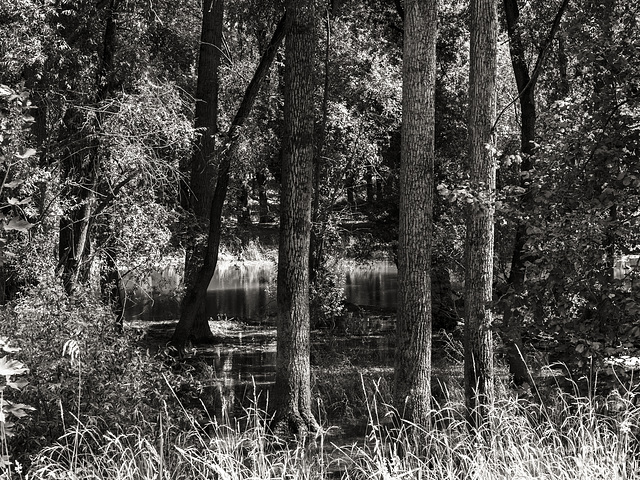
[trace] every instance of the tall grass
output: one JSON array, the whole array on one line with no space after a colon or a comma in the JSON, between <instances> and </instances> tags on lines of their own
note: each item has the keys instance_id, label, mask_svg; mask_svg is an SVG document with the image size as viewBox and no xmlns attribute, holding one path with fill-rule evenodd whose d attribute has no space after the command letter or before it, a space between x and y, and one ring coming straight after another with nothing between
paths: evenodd
<instances>
[{"instance_id":1,"label":"tall grass","mask_svg":"<svg viewBox=\"0 0 640 480\"><path fill-rule=\"evenodd\" d=\"M559 393L544 406L513 398L501 398L493 407L484 431L470 433L464 421L462 405L452 400L433 412L434 427L427 431L406 423L393 428L381 412L388 410L374 399L368 404L369 426L367 436L353 445L331 446L325 433L300 444L284 444L268 432L269 417L259 409L248 409L242 423L227 419L220 423L213 420L203 428L191 420L189 429L163 428L161 422L156 422L155 436L149 437L149 428L131 428L125 432L95 435L90 428L82 426L70 430L57 444L42 450L35 459L28 477L34 479L138 480L167 479L259 479L276 478L299 479L333 478L356 479L401 479L412 478L429 480L540 479L629 480L640 479L640 408L631 402L632 396L609 398L601 402Z\"/></svg>"}]
</instances>

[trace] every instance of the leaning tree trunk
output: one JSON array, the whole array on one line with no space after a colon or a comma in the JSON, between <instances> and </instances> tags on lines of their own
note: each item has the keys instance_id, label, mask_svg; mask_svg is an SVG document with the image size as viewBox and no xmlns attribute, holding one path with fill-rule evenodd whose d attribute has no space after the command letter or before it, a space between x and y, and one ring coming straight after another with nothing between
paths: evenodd
<instances>
[{"instance_id":1,"label":"leaning tree trunk","mask_svg":"<svg viewBox=\"0 0 640 480\"><path fill-rule=\"evenodd\" d=\"M217 265L222 226L222 211L226 197L230 177L231 163L237 152L240 130L248 117L259 91L261 85L268 72L286 32L285 16L280 21L274 33L270 43L263 55L251 81L248 86L227 134L225 143L221 149L221 158L214 192L210 207L206 247L204 251L203 262L197 272L192 283L188 286L182 304L180 319L170 342L181 351L190 338L200 338L204 327L203 322L198 323L197 318L205 303L207 289ZM207 322L206 328L210 332Z\"/></svg>"},{"instance_id":2,"label":"leaning tree trunk","mask_svg":"<svg viewBox=\"0 0 640 480\"><path fill-rule=\"evenodd\" d=\"M464 341L464 372L465 398L470 428L479 428L487 419L489 407L494 399L494 377L492 324L493 316L491 308L492 292L494 240L494 212L496 168L493 150L493 125L496 114L497 17L496 0L471 0L471 21L469 97L470 101L469 124L469 149L468 170L470 186L474 195L474 201L467 206L465 258L465 318Z\"/></svg>"},{"instance_id":3,"label":"leaning tree trunk","mask_svg":"<svg viewBox=\"0 0 640 480\"><path fill-rule=\"evenodd\" d=\"M318 426L311 409L310 372L309 258L314 144L314 85L313 78L315 43L315 9L313 0L287 0L286 5L290 29L285 42L284 129L283 147L280 231L277 290L277 342L274 430L285 437L292 434L303 435L310 430L316 430Z\"/></svg>"},{"instance_id":4,"label":"leaning tree trunk","mask_svg":"<svg viewBox=\"0 0 640 480\"><path fill-rule=\"evenodd\" d=\"M434 150L434 136L435 120L434 99L436 66L437 0L410 0L405 3L403 69L403 118L401 144L398 263L398 309L395 372L395 398L396 406L401 415L417 425L428 426L431 400L431 339L432 321L431 268Z\"/></svg>"}]
</instances>

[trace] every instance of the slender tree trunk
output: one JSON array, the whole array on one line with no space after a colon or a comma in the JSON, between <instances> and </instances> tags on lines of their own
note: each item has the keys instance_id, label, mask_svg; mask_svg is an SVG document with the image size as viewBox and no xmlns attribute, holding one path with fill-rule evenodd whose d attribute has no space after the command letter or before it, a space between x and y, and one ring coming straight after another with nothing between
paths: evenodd
<instances>
[{"instance_id":1,"label":"slender tree trunk","mask_svg":"<svg viewBox=\"0 0 640 480\"><path fill-rule=\"evenodd\" d=\"M210 209L206 248L204 254L204 262L197 272L194 282L188 286L182 303L181 316L173 335L170 343L181 351L189 338L200 338L203 332L204 324L195 322L198 314L204 307L207 289L215 270L217 264L222 227L222 211L226 197L230 176L231 162L236 155L240 130L246 121L258 94L261 85L268 72L286 32L286 24L284 16L276 28L270 43L263 55L251 81L248 86L227 134L225 143L220 150L222 151L215 189ZM206 328L210 332L207 323Z\"/></svg>"},{"instance_id":2,"label":"slender tree trunk","mask_svg":"<svg viewBox=\"0 0 640 480\"><path fill-rule=\"evenodd\" d=\"M566 97L570 91L568 69L569 63L566 51L566 42L565 35L561 35L558 39L557 58L558 56L557 62L558 72L560 79L560 84L558 90L557 97L558 99Z\"/></svg>"},{"instance_id":3,"label":"slender tree trunk","mask_svg":"<svg viewBox=\"0 0 640 480\"><path fill-rule=\"evenodd\" d=\"M62 187L63 211L60 222L58 249L58 267L66 293L71 294L79 284L87 281L90 267L89 255L91 238L90 233L96 200L96 192L101 161L98 153L100 124L99 113L88 118L86 108L71 106L66 111L63 120L63 132L61 141L65 147L60 164L60 178ZM116 30L115 13L119 4L119 0L110 0L106 13L101 62L95 84L95 89L90 95L90 103L96 105L106 100L114 87L110 78L112 72L116 43Z\"/></svg>"},{"instance_id":4,"label":"slender tree trunk","mask_svg":"<svg viewBox=\"0 0 640 480\"><path fill-rule=\"evenodd\" d=\"M115 318L115 327L122 332L125 307L125 299L126 299L123 280L117 265L117 260L118 250L113 244L111 240L107 239L103 250L104 258L102 263L101 282L101 290L104 303L109 306Z\"/></svg>"},{"instance_id":5,"label":"slender tree trunk","mask_svg":"<svg viewBox=\"0 0 640 480\"><path fill-rule=\"evenodd\" d=\"M331 24L332 13L330 5L327 9L325 23L326 28L325 41L324 64L324 79L322 105L321 107L322 117L317 134L314 158L313 192L312 211L312 226L310 244L310 282L313 284L316 280L317 273L322 265L323 261L324 230L323 223L326 219L321 213L320 205L321 195L320 187L322 183L322 168L324 151L326 139L326 130L328 118L328 108L330 81Z\"/></svg>"},{"instance_id":6,"label":"slender tree trunk","mask_svg":"<svg viewBox=\"0 0 640 480\"><path fill-rule=\"evenodd\" d=\"M265 173L262 169L256 170L256 184L258 193L259 215L259 223L269 223L271 219L269 213L270 213L268 200L267 193L267 178Z\"/></svg>"},{"instance_id":7,"label":"slender tree trunk","mask_svg":"<svg viewBox=\"0 0 640 480\"><path fill-rule=\"evenodd\" d=\"M239 226L247 226L251 224L251 215L249 205L249 185L245 180L240 186L238 196L238 202L239 210L237 218L237 222Z\"/></svg>"},{"instance_id":8,"label":"slender tree trunk","mask_svg":"<svg viewBox=\"0 0 640 480\"><path fill-rule=\"evenodd\" d=\"M398 265L398 310L395 370L395 397L396 407L403 416L418 425L428 426L431 401L431 338L432 320L431 269L434 150L435 111L434 100L436 70L437 0L409 0L405 2L404 21L403 82L403 117L401 146Z\"/></svg>"},{"instance_id":9,"label":"slender tree trunk","mask_svg":"<svg viewBox=\"0 0 640 480\"><path fill-rule=\"evenodd\" d=\"M318 426L311 409L310 366L309 264L309 246L310 242L314 144L314 86L313 77L315 46L315 9L313 0L287 0L286 5L290 28L285 44L284 126L279 255L277 289L277 341L274 430L283 436L304 435L310 430L316 430Z\"/></svg>"},{"instance_id":10,"label":"slender tree trunk","mask_svg":"<svg viewBox=\"0 0 640 480\"><path fill-rule=\"evenodd\" d=\"M469 150L468 169L470 185L476 200L467 207L465 259L465 287L464 372L465 396L470 428L479 428L486 419L494 397L494 375L492 326L493 316L490 304L492 300L495 183L496 167L493 149L494 142L492 129L496 114L497 17L496 0L471 0L470 63L469 97L470 101L469 124Z\"/></svg>"},{"instance_id":11,"label":"slender tree trunk","mask_svg":"<svg viewBox=\"0 0 640 480\"><path fill-rule=\"evenodd\" d=\"M564 0L555 18L548 36L537 59L533 72L529 74L529 68L526 62L526 53L521 34L522 27L519 22L519 9L517 0L503 0L513 70L518 90L521 115L521 151L522 155L521 172L529 172L533 166L533 157L535 149L536 123L535 87L542 67L544 58L559 27L560 22L569 0ZM523 293L526 269L525 247L527 239L527 225L523 218L517 225L510 274L507 281L510 291L509 300L505 303L503 322L504 339L507 349L507 358L514 383L519 386L527 382L532 385L531 373L526 364L524 344L522 340L522 319L517 310ZM523 196L522 209L526 213L532 201L527 180L522 176L521 185L527 193Z\"/></svg>"},{"instance_id":12,"label":"slender tree trunk","mask_svg":"<svg viewBox=\"0 0 640 480\"><path fill-rule=\"evenodd\" d=\"M365 172L366 192L366 200L369 205L373 204L375 200L375 191L374 187L375 187L374 183L373 168L372 166L368 165Z\"/></svg>"}]
</instances>

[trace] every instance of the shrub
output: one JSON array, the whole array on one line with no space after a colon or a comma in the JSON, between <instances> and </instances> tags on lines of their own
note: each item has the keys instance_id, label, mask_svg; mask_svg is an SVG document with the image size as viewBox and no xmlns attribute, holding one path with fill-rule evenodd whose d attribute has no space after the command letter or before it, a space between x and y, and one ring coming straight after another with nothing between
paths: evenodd
<instances>
[{"instance_id":1,"label":"shrub","mask_svg":"<svg viewBox=\"0 0 640 480\"><path fill-rule=\"evenodd\" d=\"M13 421L26 417L33 408L28 405L11 401L4 393L10 389L15 391L19 391L28 383L22 379L14 378L28 373L28 368L21 362L13 358L9 355L19 352L19 348L10 346L8 338L4 337L0 337L0 348L6 355L0 357L0 398L0 479L5 474L10 477L12 468L10 452L7 440L15 434L15 425ZM15 468L19 468L18 463Z\"/></svg>"},{"instance_id":2,"label":"shrub","mask_svg":"<svg viewBox=\"0 0 640 480\"><path fill-rule=\"evenodd\" d=\"M100 432L115 431L134 425L144 425L157 421L159 415L177 406L170 388L188 385L187 391L197 386L187 366L181 370L169 368L176 365L152 357L137 344L140 339L139 332L129 330L121 334L116 332L113 317L107 308L88 292L81 292L69 297L58 284L43 283L31 287L0 311L0 336L5 335L15 339L22 348L15 358L31 367L26 379L30 382L16 394L16 401L34 406L35 411L11 440L13 449L22 453L23 458L58 439L67 429L80 424Z\"/></svg>"}]
</instances>

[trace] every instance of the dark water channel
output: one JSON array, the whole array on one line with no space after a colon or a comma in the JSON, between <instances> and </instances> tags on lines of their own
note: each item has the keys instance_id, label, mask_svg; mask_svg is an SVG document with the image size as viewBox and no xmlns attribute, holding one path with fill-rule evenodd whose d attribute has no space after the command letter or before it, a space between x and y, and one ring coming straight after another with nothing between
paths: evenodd
<instances>
[{"instance_id":1,"label":"dark water channel","mask_svg":"<svg viewBox=\"0 0 640 480\"><path fill-rule=\"evenodd\" d=\"M207 314L215 320L211 324L213 333L221 339L216 345L197 348L197 357L204 359L212 367L214 374L211 384L203 393L203 401L217 418L240 416L257 398L259 407L264 408L268 400L269 390L275 379L276 344L275 315L275 268L271 263L222 264L211 282L207 296ZM393 363L393 322L391 318L396 305L397 273L395 264L381 263L345 268L344 281L345 300L352 306L344 315L345 321L332 332L312 331L312 365L324 365L339 360L353 366L354 358L365 359L366 366L389 368ZM176 272L169 269L153 275L145 281L146 293L139 289L130 292L130 304L127 310L127 319L158 334L158 338L166 338L179 316L179 297L180 279ZM373 307L376 315L368 315Z\"/></svg>"}]
</instances>

